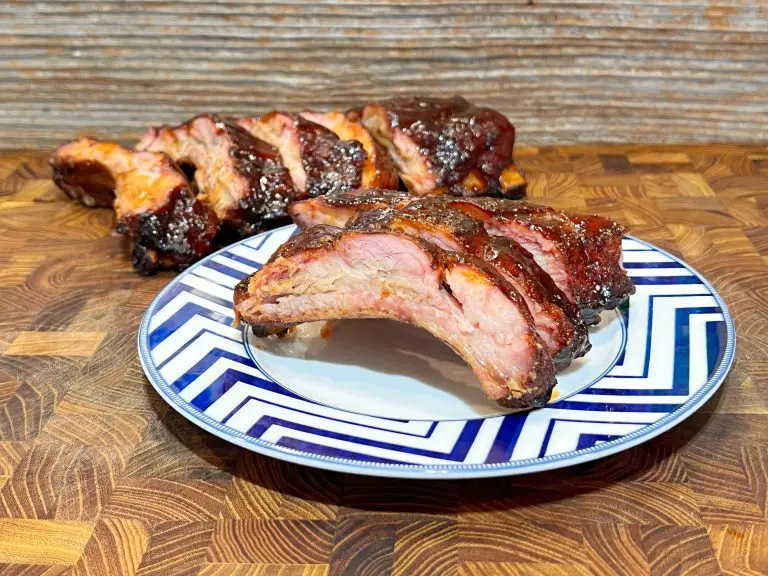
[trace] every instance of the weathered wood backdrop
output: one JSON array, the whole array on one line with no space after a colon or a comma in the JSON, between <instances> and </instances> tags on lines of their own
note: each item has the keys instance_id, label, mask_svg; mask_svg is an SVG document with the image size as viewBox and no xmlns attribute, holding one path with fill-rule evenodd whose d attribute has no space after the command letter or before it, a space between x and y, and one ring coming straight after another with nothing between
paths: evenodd
<instances>
[{"instance_id":1,"label":"weathered wood backdrop","mask_svg":"<svg viewBox=\"0 0 768 576\"><path fill-rule=\"evenodd\" d=\"M369 4L357 1L147 0L63 0L43 1L5 0L0 3L0 148L46 147L81 133L131 139L152 121L179 121L202 110L239 114L279 107L339 107L396 93L460 93L506 112L519 128L520 141L530 144L582 142L645 142L768 141L768 3L764 0L612 0L422 1L378 0Z\"/></svg>"}]
</instances>

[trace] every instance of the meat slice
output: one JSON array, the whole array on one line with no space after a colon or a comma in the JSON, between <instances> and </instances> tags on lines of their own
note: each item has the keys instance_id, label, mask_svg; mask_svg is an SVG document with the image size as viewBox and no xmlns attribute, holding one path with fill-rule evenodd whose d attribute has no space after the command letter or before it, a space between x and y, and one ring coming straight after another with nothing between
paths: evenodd
<instances>
[{"instance_id":1,"label":"meat slice","mask_svg":"<svg viewBox=\"0 0 768 576\"><path fill-rule=\"evenodd\" d=\"M418 195L491 196L522 197L525 191L525 179L513 162L514 127L503 115L489 108L477 107L461 97L439 98L398 97L387 101L364 106L361 113L362 122L375 138L390 154L403 180L411 193Z\"/></svg>"},{"instance_id":2,"label":"meat slice","mask_svg":"<svg viewBox=\"0 0 768 576\"><path fill-rule=\"evenodd\" d=\"M229 121L210 115L202 115L176 127L152 127L135 148L142 150L167 153L178 164L189 164L195 167L194 178L200 192L199 200L210 205L224 226L239 235L246 236L287 222L286 205L298 195L276 149Z\"/></svg>"},{"instance_id":3,"label":"meat slice","mask_svg":"<svg viewBox=\"0 0 768 576\"><path fill-rule=\"evenodd\" d=\"M342 141L330 130L301 116L295 116L275 111L258 118L242 118L237 121L239 125L256 137L263 140L278 149L282 159L289 171L295 187L302 197L312 197L361 187L366 153L361 143L354 140Z\"/></svg>"},{"instance_id":4,"label":"meat slice","mask_svg":"<svg viewBox=\"0 0 768 576\"><path fill-rule=\"evenodd\" d=\"M320 225L304 231L281 247L263 268L241 282L235 289L234 306L239 318L255 327L257 335L273 332L294 324L311 321L350 318L389 318L417 325L429 331L452 347L475 371L488 398L515 409L545 405L555 384L554 369L546 347L536 332L528 309L515 289L478 259L442 249L410 235L375 228L346 230Z\"/></svg>"},{"instance_id":5,"label":"meat slice","mask_svg":"<svg viewBox=\"0 0 768 576\"><path fill-rule=\"evenodd\" d=\"M325 113L306 111L299 114L305 119L325 127L333 132L343 141L354 140L360 142L367 156L362 166L362 173L360 188L365 189L379 188L386 189L399 189L399 179L393 163L389 156L374 139L370 133L359 121L348 118L343 112L331 112Z\"/></svg>"},{"instance_id":6,"label":"meat slice","mask_svg":"<svg viewBox=\"0 0 768 576\"><path fill-rule=\"evenodd\" d=\"M341 194L337 194L305 200L293 203L288 209L290 216L297 225L303 228L307 228L319 224L324 224L339 227L344 227L348 220L357 214L368 210L400 206L412 201L414 197L404 192L392 190L372 189L370 190L356 190Z\"/></svg>"},{"instance_id":7,"label":"meat slice","mask_svg":"<svg viewBox=\"0 0 768 576\"><path fill-rule=\"evenodd\" d=\"M483 260L514 287L523 298L532 315L537 332L548 346L556 369L561 370L569 366L573 357L583 356L590 348L586 327L577 309L553 283L551 279L535 262L531 255L514 241L507 238L490 236L486 231L482 222L431 198L414 200L400 209L387 208L362 212L347 223L347 228L380 228L408 233L417 236L446 250L465 252Z\"/></svg>"},{"instance_id":8,"label":"meat slice","mask_svg":"<svg viewBox=\"0 0 768 576\"><path fill-rule=\"evenodd\" d=\"M487 230L492 234L506 237L516 241L531 253L537 263L553 280L566 296L578 305L587 324L599 323L599 314L602 310L614 308L636 291L621 263L622 255L621 240L626 230L616 222L597 216L575 216L544 206L493 198L449 199L447 204L483 221Z\"/></svg>"},{"instance_id":9,"label":"meat slice","mask_svg":"<svg viewBox=\"0 0 768 576\"><path fill-rule=\"evenodd\" d=\"M213 240L219 228L216 216L210 208L197 200L183 172L164 154L129 150L117 144L84 138L59 147L50 160L54 172L53 179L66 193L88 205L114 205L119 232L128 236L132 242L132 263L141 274L149 274L163 268L185 268L210 252Z\"/></svg>"}]
</instances>

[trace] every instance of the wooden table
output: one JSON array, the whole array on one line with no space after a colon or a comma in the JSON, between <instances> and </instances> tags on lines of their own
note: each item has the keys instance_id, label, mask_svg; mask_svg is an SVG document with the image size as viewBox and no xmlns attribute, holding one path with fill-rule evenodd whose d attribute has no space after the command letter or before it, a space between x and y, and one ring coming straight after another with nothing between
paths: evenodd
<instances>
[{"instance_id":1,"label":"wooden table","mask_svg":"<svg viewBox=\"0 0 768 576\"><path fill-rule=\"evenodd\" d=\"M590 464L544 474L467 482L426 482L385 480L318 471L263 458L225 443L187 423L154 394L137 360L136 332L143 311L172 274L142 279L131 270L122 239L113 235L113 213L104 209L89 210L66 200L50 183L45 153L6 153L0 157L0 560L12 574L93 574L318 575L327 574L663 574L768 573L768 146L719 146L682 147L580 147L518 150L519 163L531 174L531 196L560 207L608 215L630 225L634 233L684 258L714 283L734 314L738 337L736 363L720 392L682 425L642 446Z\"/></svg>"}]
</instances>

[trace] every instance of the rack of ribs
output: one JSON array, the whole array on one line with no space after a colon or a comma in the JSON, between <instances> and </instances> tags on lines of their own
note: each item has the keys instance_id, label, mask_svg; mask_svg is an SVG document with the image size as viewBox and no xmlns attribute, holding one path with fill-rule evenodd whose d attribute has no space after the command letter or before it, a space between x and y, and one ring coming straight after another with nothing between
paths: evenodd
<instances>
[{"instance_id":1,"label":"rack of ribs","mask_svg":"<svg viewBox=\"0 0 768 576\"><path fill-rule=\"evenodd\" d=\"M277 111L273 111L263 116L242 118L235 122L255 137L266 142L278 150L283 162L287 168L300 197L313 197L359 188L362 184L364 166L367 156L362 144L355 140L342 140L330 130L299 115L292 115Z\"/></svg>"},{"instance_id":2,"label":"rack of ribs","mask_svg":"<svg viewBox=\"0 0 768 576\"><path fill-rule=\"evenodd\" d=\"M305 119L325 127L333 132L342 140L355 140L360 142L367 156L362 166L361 189L371 189L375 188L388 189L399 189L399 179L393 163L386 151L376 142L368 130L357 120L349 118L346 114L339 112L331 112L325 113L306 111L299 114Z\"/></svg>"},{"instance_id":3,"label":"rack of ribs","mask_svg":"<svg viewBox=\"0 0 768 576\"><path fill-rule=\"evenodd\" d=\"M446 98L398 97L387 101L365 105L359 113L363 124L389 153L409 191L414 195L495 196L518 198L525 193L525 179L513 162L514 127L503 115L489 108L477 107L461 97ZM350 115L354 118L357 112L351 110Z\"/></svg>"},{"instance_id":4,"label":"rack of ribs","mask_svg":"<svg viewBox=\"0 0 768 576\"><path fill-rule=\"evenodd\" d=\"M545 206L493 198L449 199L448 205L483 221L489 233L510 238L522 245L569 299L577 304L586 323L599 324L601 311L613 309L635 292L635 288L622 265L622 238L626 229L614 221L597 216L576 216Z\"/></svg>"},{"instance_id":5,"label":"rack of ribs","mask_svg":"<svg viewBox=\"0 0 768 576\"><path fill-rule=\"evenodd\" d=\"M465 251L481 258L514 285L524 298L533 316L537 329L549 347L558 370L568 367L572 358L580 357L590 349L585 325L578 308L557 286L549 275L541 269L529 252L512 239L488 234L481 221L449 206L450 200L443 198L418 198L399 192L378 190L313 199L295 203L288 209L293 219L300 227L305 228L318 224L325 224L339 227L354 226L356 221L378 221L379 225L384 225L419 236L448 249Z\"/></svg>"},{"instance_id":6,"label":"rack of ribs","mask_svg":"<svg viewBox=\"0 0 768 576\"><path fill-rule=\"evenodd\" d=\"M298 323L349 318L387 318L414 324L427 330L453 348L475 371L488 398L512 408L527 408L545 405L555 383L555 371L547 347L536 332L533 320L523 299L513 286L482 261L470 255L444 249L416 237L374 225L345 230L321 225L304 231L284 244L261 269L244 280L235 288L234 305L239 319L251 325L257 335L276 333Z\"/></svg>"},{"instance_id":7,"label":"rack of ribs","mask_svg":"<svg viewBox=\"0 0 768 576\"><path fill-rule=\"evenodd\" d=\"M163 268L185 268L210 252L213 240L219 228L215 214L208 206L197 200L185 175L165 154L133 151L116 144L84 138L61 146L55 151L51 159L56 184L70 196L88 205L115 206L118 232L127 235L132 243L132 263L141 274L149 274Z\"/></svg>"},{"instance_id":8,"label":"rack of ribs","mask_svg":"<svg viewBox=\"0 0 768 576\"><path fill-rule=\"evenodd\" d=\"M388 208L362 212L348 222L345 227L352 229L376 227L398 231L417 236L438 246L442 249L470 254L482 260L513 286L523 298L533 317L535 328L549 348L555 367L559 371L569 366L573 357L583 356L590 348L586 327L577 309L554 284L551 279L535 262L529 253L511 239L489 235L481 222L462 212L427 198L413 201L399 209Z\"/></svg>"},{"instance_id":9,"label":"rack of ribs","mask_svg":"<svg viewBox=\"0 0 768 576\"><path fill-rule=\"evenodd\" d=\"M193 165L194 179L200 192L199 200L212 207L224 228L240 236L247 236L288 222L286 207L292 200L301 196L294 186L277 150L265 142L253 136L233 122L210 115L201 115L175 127L164 126L151 128L135 148L141 150L165 153L180 165Z\"/></svg>"},{"instance_id":10,"label":"rack of ribs","mask_svg":"<svg viewBox=\"0 0 768 576\"><path fill-rule=\"evenodd\" d=\"M307 200L296 203L288 210L297 225L304 227L319 223L342 226L354 215L366 210L396 207L401 209L416 201L429 201L430 205L443 205L462 212L483 223L488 233L512 240L530 254L536 263L551 279L551 283L566 300L576 306L587 324L597 324L601 310L614 308L634 292L634 286L621 265L621 242L625 229L614 221L596 216L575 216L547 207L519 201L491 198L466 198L438 197L420 200L397 191L371 190L337 196Z\"/></svg>"}]
</instances>

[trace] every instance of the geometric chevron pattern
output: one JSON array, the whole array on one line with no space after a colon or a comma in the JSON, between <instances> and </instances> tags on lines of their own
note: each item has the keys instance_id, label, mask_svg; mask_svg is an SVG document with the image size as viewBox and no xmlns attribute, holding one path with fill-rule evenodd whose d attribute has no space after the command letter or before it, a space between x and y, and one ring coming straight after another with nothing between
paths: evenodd
<instances>
[{"instance_id":1,"label":"geometric chevron pattern","mask_svg":"<svg viewBox=\"0 0 768 576\"><path fill-rule=\"evenodd\" d=\"M177 277L158 296L145 315L139 333L140 357L151 382L174 408L209 431L260 453L317 467L361 473L407 477L440 474L449 478L514 474L565 466L593 459L630 447L656 435L683 419L715 391L732 361L734 336L731 321L720 298L704 280L672 256L644 242L629 238L623 244L625 265L638 290L615 321L624 323L626 336L616 364L606 374L577 393L533 412L464 420L405 420L356 414L299 397L270 376L249 356L242 331L232 327L232 289L243 276L259 268L296 229L290 226L242 241L204 260Z\"/></svg>"}]
</instances>

